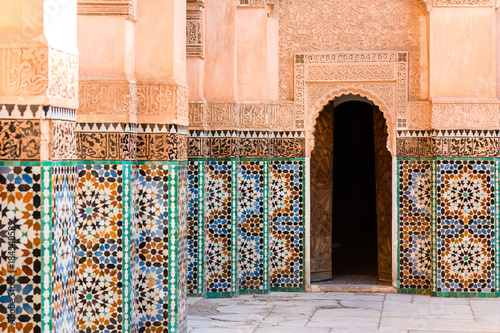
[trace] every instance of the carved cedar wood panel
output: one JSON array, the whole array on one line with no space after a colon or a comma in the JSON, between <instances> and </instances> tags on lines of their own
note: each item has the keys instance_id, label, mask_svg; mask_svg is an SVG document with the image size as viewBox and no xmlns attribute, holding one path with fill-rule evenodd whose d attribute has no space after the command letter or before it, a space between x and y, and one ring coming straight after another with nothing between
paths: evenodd
<instances>
[{"instance_id":1,"label":"carved cedar wood panel","mask_svg":"<svg viewBox=\"0 0 500 333\"><path fill-rule=\"evenodd\" d=\"M333 162L333 125L334 109L332 104L328 104L319 115L316 126L316 145L311 157L311 257L311 282L331 279L332 273L332 218Z\"/></svg>"},{"instance_id":2,"label":"carved cedar wood panel","mask_svg":"<svg viewBox=\"0 0 500 333\"><path fill-rule=\"evenodd\" d=\"M378 275L380 280L388 281L392 281L392 187L392 158L390 153L386 147L387 137L388 139L386 122L384 116L376 106L373 111L374 129L375 169L376 191L377 232L378 254Z\"/></svg>"}]
</instances>

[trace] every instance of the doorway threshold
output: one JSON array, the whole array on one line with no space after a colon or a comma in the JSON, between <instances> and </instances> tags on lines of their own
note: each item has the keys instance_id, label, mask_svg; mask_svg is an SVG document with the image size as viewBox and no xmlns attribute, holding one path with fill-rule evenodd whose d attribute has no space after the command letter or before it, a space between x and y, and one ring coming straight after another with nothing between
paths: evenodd
<instances>
[{"instance_id":1,"label":"doorway threshold","mask_svg":"<svg viewBox=\"0 0 500 333\"><path fill-rule=\"evenodd\" d=\"M397 289L388 282L380 281L375 276L353 275L341 275L339 276L333 276L331 280L315 283L311 283L310 290L312 292L359 292L382 293L396 293Z\"/></svg>"}]
</instances>

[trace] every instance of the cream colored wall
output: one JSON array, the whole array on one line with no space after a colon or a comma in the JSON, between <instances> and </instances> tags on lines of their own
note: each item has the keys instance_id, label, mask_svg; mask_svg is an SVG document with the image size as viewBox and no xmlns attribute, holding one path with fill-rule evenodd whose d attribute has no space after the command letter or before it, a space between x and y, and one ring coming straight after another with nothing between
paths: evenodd
<instances>
[{"instance_id":1,"label":"cream colored wall","mask_svg":"<svg viewBox=\"0 0 500 333\"><path fill-rule=\"evenodd\" d=\"M130 21L122 17L102 16L79 16L78 23L78 33L79 31L78 45L80 52L80 80L135 80L134 73L134 42L135 38L134 33L134 24Z\"/></svg>"},{"instance_id":2,"label":"cream colored wall","mask_svg":"<svg viewBox=\"0 0 500 333\"><path fill-rule=\"evenodd\" d=\"M176 82L182 84L186 84L186 55L185 50L186 0L149 0L147 1L139 1L137 4L136 41L135 48L136 56L135 67L137 80L155 82Z\"/></svg>"},{"instance_id":3,"label":"cream colored wall","mask_svg":"<svg viewBox=\"0 0 500 333\"><path fill-rule=\"evenodd\" d=\"M16 42L21 43L26 42L35 43L37 42L46 44L47 41L44 35L44 29L43 12L44 0L18 0L16 1L0 1L0 13L8 13L8 15L2 15L2 20L0 20L0 43Z\"/></svg>"},{"instance_id":4,"label":"cream colored wall","mask_svg":"<svg viewBox=\"0 0 500 333\"><path fill-rule=\"evenodd\" d=\"M267 100L268 82L267 67L268 69L267 34L267 12L266 8L249 8L241 7L237 9L236 19L237 31L237 75L238 97L240 101L263 101Z\"/></svg>"},{"instance_id":5,"label":"cream colored wall","mask_svg":"<svg viewBox=\"0 0 500 333\"><path fill-rule=\"evenodd\" d=\"M495 36L496 22L496 16L494 8L449 8L433 8L430 17L430 92L431 98L441 97L480 98L496 98L496 40Z\"/></svg>"},{"instance_id":6,"label":"cream colored wall","mask_svg":"<svg viewBox=\"0 0 500 333\"><path fill-rule=\"evenodd\" d=\"M206 99L212 101L234 101L238 100L236 80L237 80L237 61L236 57L237 53L236 19L236 2L232 0L210 0L206 2L205 13L205 25L206 29L205 40L205 76L204 89Z\"/></svg>"}]
</instances>

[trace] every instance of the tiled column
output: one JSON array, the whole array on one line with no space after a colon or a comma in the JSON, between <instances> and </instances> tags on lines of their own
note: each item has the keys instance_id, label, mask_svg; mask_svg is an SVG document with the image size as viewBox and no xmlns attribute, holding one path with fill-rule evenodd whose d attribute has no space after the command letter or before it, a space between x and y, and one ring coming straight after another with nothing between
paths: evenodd
<instances>
[{"instance_id":1,"label":"tiled column","mask_svg":"<svg viewBox=\"0 0 500 333\"><path fill-rule=\"evenodd\" d=\"M76 3L59 4L49 12L44 13L48 2L27 0L14 3L0 3L0 33L3 42L0 46L0 99L0 125L1 129L0 156L1 253L0 264L0 331L5 332L75 332L75 227L76 149L74 133L78 100L78 59L76 47Z\"/></svg>"}]
</instances>

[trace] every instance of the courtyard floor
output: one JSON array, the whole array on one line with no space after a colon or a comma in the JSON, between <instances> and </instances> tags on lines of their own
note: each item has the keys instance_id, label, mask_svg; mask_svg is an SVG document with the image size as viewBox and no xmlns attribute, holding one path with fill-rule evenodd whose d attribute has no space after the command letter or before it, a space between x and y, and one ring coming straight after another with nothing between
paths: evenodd
<instances>
[{"instance_id":1,"label":"courtyard floor","mask_svg":"<svg viewBox=\"0 0 500 333\"><path fill-rule=\"evenodd\" d=\"M361 332L365 333L376 332L400 333L447 332L500 332L500 299L467 299L433 298L429 296L375 293L272 293L268 295L244 295L231 299L203 299L195 296L188 299L188 333L300 333Z\"/></svg>"}]
</instances>

